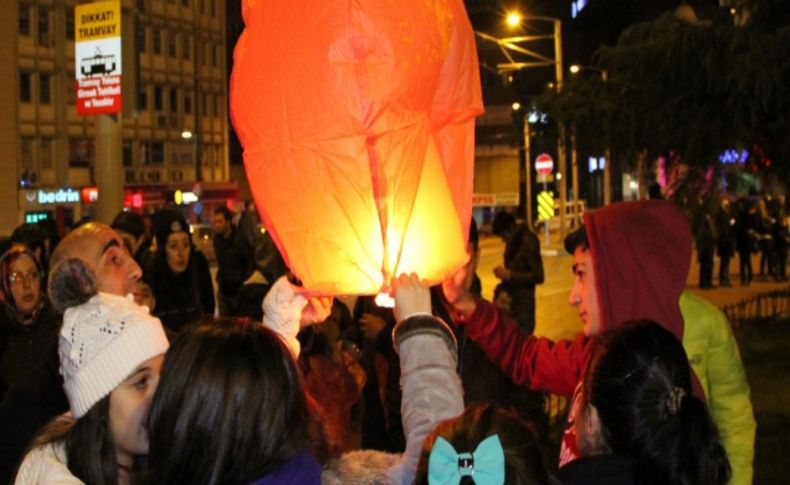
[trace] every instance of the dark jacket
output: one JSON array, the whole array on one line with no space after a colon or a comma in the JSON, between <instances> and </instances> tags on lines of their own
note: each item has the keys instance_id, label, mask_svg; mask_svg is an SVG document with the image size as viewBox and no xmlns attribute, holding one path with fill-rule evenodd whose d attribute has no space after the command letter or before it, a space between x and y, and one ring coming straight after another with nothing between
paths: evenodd
<instances>
[{"instance_id":1,"label":"dark jacket","mask_svg":"<svg viewBox=\"0 0 790 485\"><path fill-rule=\"evenodd\" d=\"M634 484L634 466L631 461L612 455L598 455L600 456L581 457L560 468L558 472L558 479L565 485L629 485Z\"/></svg>"},{"instance_id":2,"label":"dark jacket","mask_svg":"<svg viewBox=\"0 0 790 485\"><path fill-rule=\"evenodd\" d=\"M247 278L251 275L254 268L253 248L246 243L245 238L233 227L230 236L226 238L219 234L215 235L213 241L218 268L216 276L219 292L225 295L233 295L237 293Z\"/></svg>"},{"instance_id":3,"label":"dark jacket","mask_svg":"<svg viewBox=\"0 0 790 485\"><path fill-rule=\"evenodd\" d=\"M41 306L29 323L20 322L20 315L4 304L0 310L0 401L4 397L6 390L12 387L17 381L39 365L45 360L46 352L53 346L57 347L59 323L58 317L48 300L45 296Z\"/></svg>"},{"instance_id":4,"label":"dark jacket","mask_svg":"<svg viewBox=\"0 0 790 485\"><path fill-rule=\"evenodd\" d=\"M44 361L14 385L0 404L0 423L3 423L0 435L0 484L10 483L16 470L31 441L38 431L53 418L69 410L69 404L63 388L63 380L59 372L59 361L57 344L49 348Z\"/></svg>"},{"instance_id":5,"label":"dark jacket","mask_svg":"<svg viewBox=\"0 0 790 485\"><path fill-rule=\"evenodd\" d=\"M167 264L163 247L156 254L154 263L150 272L146 279L151 282L152 287L156 300L156 305L154 315L160 318L165 328L172 332L178 332L187 324L196 322L206 316L213 316L215 308L215 303L209 265L205 257L199 250L193 249L190 256L190 261L185 271L180 274L173 273Z\"/></svg>"},{"instance_id":6,"label":"dark jacket","mask_svg":"<svg viewBox=\"0 0 790 485\"><path fill-rule=\"evenodd\" d=\"M515 319L531 332L535 329L535 286L544 282L544 271L540 248L540 242L536 234L530 230L527 226L522 224L518 226L507 240L504 256L504 266L511 271L511 276L506 282L513 298L512 313Z\"/></svg>"}]
</instances>

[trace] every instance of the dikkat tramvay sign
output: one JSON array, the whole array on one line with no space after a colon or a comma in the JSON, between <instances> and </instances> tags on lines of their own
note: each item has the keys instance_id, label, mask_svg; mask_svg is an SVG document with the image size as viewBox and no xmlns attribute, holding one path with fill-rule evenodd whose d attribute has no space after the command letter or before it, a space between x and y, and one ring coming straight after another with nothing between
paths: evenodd
<instances>
[{"instance_id":1,"label":"dikkat tramvay sign","mask_svg":"<svg viewBox=\"0 0 790 485\"><path fill-rule=\"evenodd\" d=\"M116 0L75 6L75 53L77 89L76 111L81 115L116 113L121 110L121 14L120 1Z\"/></svg>"}]
</instances>

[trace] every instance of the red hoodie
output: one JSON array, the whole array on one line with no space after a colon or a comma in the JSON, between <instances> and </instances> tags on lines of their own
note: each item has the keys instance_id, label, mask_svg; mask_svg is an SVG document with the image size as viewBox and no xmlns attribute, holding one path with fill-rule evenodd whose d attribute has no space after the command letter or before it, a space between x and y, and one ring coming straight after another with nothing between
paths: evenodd
<instances>
[{"instance_id":1,"label":"red hoodie","mask_svg":"<svg viewBox=\"0 0 790 485\"><path fill-rule=\"evenodd\" d=\"M682 340L684 326L679 303L691 262L692 242L690 226L683 212L673 204L663 201L620 202L585 214L584 222L596 276L596 286L603 330L611 329L631 320L646 319L655 320ZM480 300L467 322L468 334L497 365L518 384L527 385L533 389L569 396L576 392L590 355L592 341L580 333L574 341L563 340L555 343L547 339L528 335L512 320L496 309L491 303ZM560 458L560 466L578 457L573 429L573 411L569 415ZM705 399L698 380L692 375L695 396Z\"/></svg>"}]
</instances>

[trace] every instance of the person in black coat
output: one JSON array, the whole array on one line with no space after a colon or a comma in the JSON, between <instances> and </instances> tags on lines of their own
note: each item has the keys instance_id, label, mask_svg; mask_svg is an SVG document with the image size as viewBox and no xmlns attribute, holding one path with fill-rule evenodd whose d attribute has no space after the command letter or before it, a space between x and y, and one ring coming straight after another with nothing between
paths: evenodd
<instances>
[{"instance_id":1,"label":"person in black coat","mask_svg":"<svg viewBox=\"0 0 790 485\"><path fill-rule=\"evenodd\" d=\"M161 320L166 329L175 333L179 332L185 325L196 322L205 316L213 316L215 308L214 294L208 262L204 255L193 246L190 236L189 227L183 215L171 210L162 210L155 218L157 248L151 266L146 274L146 280L151 282L156 300L156 308L153 314Z\"/></svg>"},{"instance_id":2,"label":"person in black coat","mask_svg":"<svg viewBox=\"0 0 790 485\"><path fill-rule=\"evenodd\" d=\"M221 206L214 210L212 225L215 233L213 243L218 267L216 277L218 291L219 315L224 316L235 316L240 314L240 306L241 290L244 283L252 274L254 270L253 248L232 223L233 214L226 206Z\"/></svg>"},{"instance_id":3,"label":"person in black coat","mask_svg":"<svg viewBox=\"0 0 790 485\"><path fill-rule=\"evenodd\" d=\"M506 286L513 299L511 314L529 333L533 333L535 326L535 286L544 283L544 271L539 240L536 234L524 224L517 225L512 214L504 212L498 212L492 223L492 229L495 235L499 236L506 244L504 255L504 266L500 266L494 269L495 274Z\"/></svg>"},{"instance_id":4,"label":"person in black coat","mask_svg":"<svg viewBox=\"0 0 790 485\"><path fill-rule=\"evenodd\" d=\"M36 367L42 363L49 348L57 344L58 319L42 290L44 274L41 266L33 253L18 245L11 248L0 259L0 401L4 397L5 391L10 388L32 368Z\"/></svg>"},{"instance_id":5,"label":"person in black coat","mask_svg":"<svg viewBox=\"0 0 790 485\"><path fill-rule=\"evenodd\" d=\"M731 209L729 201L723 198L720 210L716 216L717 240L717 252L720 258L719 275L719 286L726 287L730 287L729 267L730 261L735 251L736 244L735 225L735 217Z\"/></svg>"},{"instance_id":6,"label":"person in black coat","mask_svg":"<svg viewBox=\"0 0 790 485\"><path fill-rule=\"evenodd\" d=\"M750 213L750 208L746 199L742 199L737 202L736 209L736 223L734 228L736 243L736 250L739 256L739 273L741 286L746 286L750 285L753 278L753 271L751 261L751 256L755 246L756 238L756 234L752 226L752 217Z\"/></svg>"}]
</instances>

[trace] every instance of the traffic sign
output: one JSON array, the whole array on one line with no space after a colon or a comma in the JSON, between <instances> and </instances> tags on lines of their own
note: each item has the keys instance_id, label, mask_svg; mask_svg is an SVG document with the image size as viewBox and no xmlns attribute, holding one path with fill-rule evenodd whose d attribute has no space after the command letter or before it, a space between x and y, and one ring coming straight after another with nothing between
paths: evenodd
<instances>
[{"instance_id":1,"label":"traffic sign","mask_svg":"<svg viewBox=\"0 0 790 485\"><path fill-rule=\"evenodd\" d=\"M121 110L121 8L119 0L76 5L75 10L75 73L77 85L77 95L76 106L78 114L85 115L116 113Z\"/></svg>"},{"instance_id":2,"label":"traffic sign","mask_svg":"<svg viewBox=\"0 0 790 485\"><path fill-rule=\"evenodd\" d=\"M541 153L535 160L535 167L538 174L543 175L547 175L552 173L554 164L551 156L546 153Z\"/></svg>"},{"instance_id":3,"label":"traffic sign","mask_svg":"<svg viewBox=\"0 0 790 485\"><path fill-rule=\"evenodd\" d=\"M538 194L538 219L541 221L545 221L551 219L554 215L554 199L553 192L549 191L543 191Z\"/></svg>"}]
</instances>

